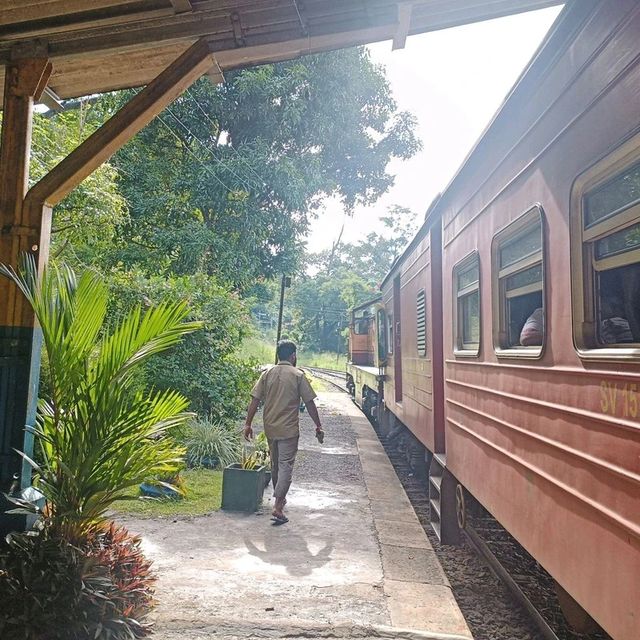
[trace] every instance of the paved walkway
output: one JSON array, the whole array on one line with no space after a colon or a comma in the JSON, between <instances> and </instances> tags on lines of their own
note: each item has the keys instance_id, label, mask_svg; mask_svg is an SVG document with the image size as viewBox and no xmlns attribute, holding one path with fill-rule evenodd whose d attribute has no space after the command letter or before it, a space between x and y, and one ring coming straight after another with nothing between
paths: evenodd
<instances>
[{"instance_id":1,"label":"paved walkway","mask_svg":"<svg viewBox=\"0 0 640 640\"><path fill-rule=\"evenodd\" d=\"M321 393L319 402L327 437L322 448L314 439L311 421L305 416L302 422L301 448L287 507L290 523L280 527L271 526L268 504L263 516L218 512L205 517L171 520L125 519L131 531L142 534L146 553L153 559L159 576L155 639L164 640L267 638L442 638L466 640L472 638L453 597L446 578L402 488L370 424L343 393Z\"/></svg>"}]
</instances>

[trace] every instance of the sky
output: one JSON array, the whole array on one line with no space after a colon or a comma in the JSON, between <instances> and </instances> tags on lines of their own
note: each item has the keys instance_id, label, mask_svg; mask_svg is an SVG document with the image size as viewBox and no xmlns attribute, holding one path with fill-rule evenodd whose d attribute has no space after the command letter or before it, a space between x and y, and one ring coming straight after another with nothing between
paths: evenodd
<instances>
[{"instance_id":1,"label":"sky","mask_svg":"<svg viewBox=\"0 0 640 640\"><path fill-rule=\"evenodd\" d=\"M379 217L386 214L388 207L397 204L411 209L420 221L434 197L445 188L503 101L560 11L560 6L460 27L409 37L403 50L391 51L391 41L369 46L373 61L384 66L399 109L411 111L418 120L417 134L423 144L423 150L408 161L393 160L387 170L395 176L395 184L374 206L356 208L353 217L346 218L340 202L332 198L325 200L324 210L312 224L308 242L308 249L315 252L331 247L344 223L343 242L356 242L372 230L383 231Z\"/></svg>"}]
</instances>

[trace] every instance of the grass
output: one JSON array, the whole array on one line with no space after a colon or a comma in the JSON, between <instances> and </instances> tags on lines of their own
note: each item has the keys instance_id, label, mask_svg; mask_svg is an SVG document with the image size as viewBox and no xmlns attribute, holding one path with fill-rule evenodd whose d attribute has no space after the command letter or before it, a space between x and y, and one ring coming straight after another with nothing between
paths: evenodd
<instances>
[{"instance_id":1,"label":"grass","mask_svg":"<svg viewBox=\"0 0 640 640\"><path fill-rule=\"evenodd\" d=\"M186 496L180 500L144 498L140 497L138 487L131 488L127 495L128 499L117 501L112 508L116 513L133 515L147 518L179 516L196 516L219 510L221 505L222 477L222 470L194 469L182 471L181 475L185 482Z\"/></svg>"},{"instance_id":2,"label":"grass","mask_svg":"<svg viewBox=\"0 0 640 640\"><path fill-rule=\"evenodd\" d=\"M304 350L298 350L298 366L305 367L314 367L344 371L347 358L346 354L338 354L330 352L322 352L318 353Z\"/></svg>"},{"instance_id":3,"label":"grass","mask_svg":"<svg viewBox=\"0 0 640 640\"><path fill-rule=\"evenodd\" d=\"M274 362L275 356L275 345L260 338L255 336L252 336L244 339L239 351L240 356L247 359L254 358L262 364L270 364Z\"/></svg>"},{"instance_id":4,"label":"grass","mask_svg":"<svg viewBox=\"0 0 640 640\"><path fill-rule=\"evenodd\" d=\"M331 352L315 352L300 348L298 351L298 366L303 367L314 367L344 371L347 358L346 354L338 354ZM262 364L273 364L275 356L275 344L257 336L252 336L244 340L240 350L241 357L248 358L255 358Z\"/></svg>"},{"instance_id":5,"label":"grass","mask_svg":"<svg viewBox=\"0 0 640 640\"><path fill-rule=\"evenodd\" d=\"M325 391L335 391L334 387L324 380L314 376L308 371L305 371L306 375L312 387L316 392Z\"/></svg>"}]
</instances>

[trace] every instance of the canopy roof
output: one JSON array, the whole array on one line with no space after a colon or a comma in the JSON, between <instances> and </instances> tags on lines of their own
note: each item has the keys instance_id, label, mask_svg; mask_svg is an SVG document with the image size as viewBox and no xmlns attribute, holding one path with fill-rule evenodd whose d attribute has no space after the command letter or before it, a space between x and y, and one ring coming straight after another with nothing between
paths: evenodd
<instances>
[{"instance_id":1,"label":"canopy roof","mask_svg":"<svg viewBox=\"0 0 640 640\"><path fill-rule=\"evenodd\" d=\"M4 85L4 64L21 57L47 56L52 60L54 69L48 88L60 98L71 98L111 90L145 85L199 38L206 38L218 62L219 71L297 57L303 54L392 39L395 47L403 47L406 36L558 4L562 0L417 0L413 2L382 0L2 0L0 10L0 88Z\"/></svg>"}]
</instances>

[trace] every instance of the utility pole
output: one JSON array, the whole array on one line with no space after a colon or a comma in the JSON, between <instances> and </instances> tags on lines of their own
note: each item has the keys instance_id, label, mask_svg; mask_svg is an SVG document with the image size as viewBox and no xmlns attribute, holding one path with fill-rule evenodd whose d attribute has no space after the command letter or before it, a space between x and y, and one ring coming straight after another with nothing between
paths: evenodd
<instances>
[{"instance_id":1,"label":"utility pole","mask_svg":"<svg viewBox=\"0 0 640 640\"><path fill-rule=\"evenodd\" d=\"M285 288L290 287L291 283L291 278L283 274L282 276L280 294L280 299L278 321L277 330L275 363L277 364L278 360L277 351L277 345L281 338L283 313L284 300Z\"/></svg>"}]
</instances>

